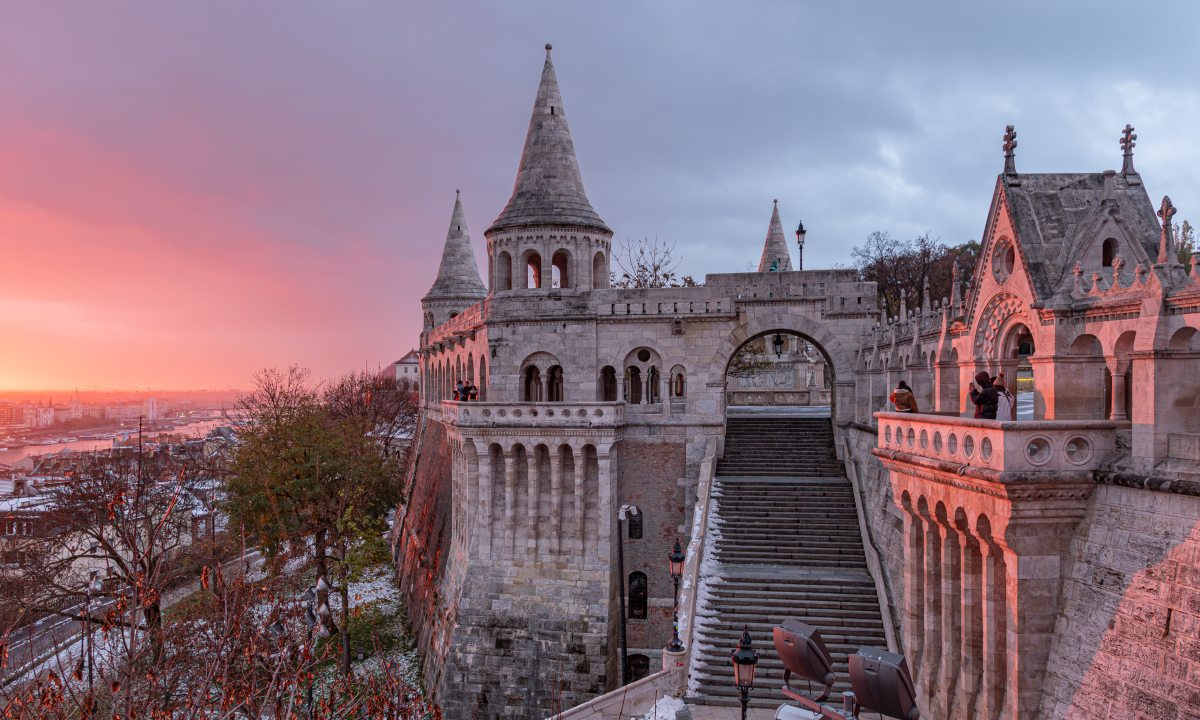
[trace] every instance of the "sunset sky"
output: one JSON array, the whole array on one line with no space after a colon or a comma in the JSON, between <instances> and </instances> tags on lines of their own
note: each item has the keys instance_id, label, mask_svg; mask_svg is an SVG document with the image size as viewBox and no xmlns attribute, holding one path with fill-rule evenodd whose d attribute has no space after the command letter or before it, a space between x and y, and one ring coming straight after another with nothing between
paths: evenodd
<instances>
[{"instance_id":1,"label":"sunset sky","mask_svg":"<svg viewBox=\"0 0 1200 720\"><path fill-rule=\"evenodd\" d=\"M0 32L0 389L245 387L257 368L300 363L320 376L393 361L417 343L420 299L433 280L456 189L460 188L482 268L483 233L510 193L546 43L550 41L589 197L618 239L655 237L676 243L686 274L739 270L758 257L774 197L789 228L802 218L808 230L807 268L849 262L849 249L875 229L906 237L928 230L950 244L979 238L997 171L1004 124L1017 125L1019 171L1097 171L1120 167L1119 132L1128 121L1138 129L1137 164L1154 199L1169 193L1183 218L1200 219L1200 59L1195 2L1164 3L1152 14L1131 3L1069 2L944 3L616 2L129 2L30 2L7 6Z\"/></svg>"}]
</instances>

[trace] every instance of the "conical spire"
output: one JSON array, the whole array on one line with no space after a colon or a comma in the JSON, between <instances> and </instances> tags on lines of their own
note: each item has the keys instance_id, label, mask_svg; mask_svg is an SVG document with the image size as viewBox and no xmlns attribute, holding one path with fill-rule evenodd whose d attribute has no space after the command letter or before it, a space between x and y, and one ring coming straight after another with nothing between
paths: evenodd
<instances>
[{"instance_id":1,"label":"conical spire","mask_svg":"<svg viewBox=\"0 0 1200 720\"><path fill-rule=\"evenodd\" d=\"M792 270L790 255L784 235L778 209L778 201L775 200L758 272L774 271L783 272Z\"/></svg>"},{"instance_id":2,"label":"conical spire","mask_svg":"<svg viewBox=\"0 0 1200 720\"><path fill-rule=\"evenodd\" d=\"M460 196L456 190L456 198L441 260L436 280L422 301L445 299L476 299L485 297L487 293L482 282L472 247Z\"/></svg>"},{"instance_id":3,"label":"conical spire","mask_svg":"<svg viewBox=\"0 0 1200 720\"><path fill-rule=\"evenodd\" d=\"M550 53L551 45L547 44L545 62L512 195L504 209L485 234L512 227L547 225L562 225L590 229L611 235L611 231L592 208L585 192Z\"/></svg>"}]
</instances>

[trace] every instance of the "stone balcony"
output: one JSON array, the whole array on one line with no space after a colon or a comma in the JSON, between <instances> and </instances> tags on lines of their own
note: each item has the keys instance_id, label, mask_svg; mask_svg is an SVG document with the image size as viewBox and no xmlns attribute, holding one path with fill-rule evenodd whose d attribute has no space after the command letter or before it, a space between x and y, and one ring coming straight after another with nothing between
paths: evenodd
<instances>
[{"instance_id":1,"label":"stone balcony","mask_svg":"<svg viewBox=\"0 0 1200 720\"><path fill-rule=\"evenodd\" d=\"M1018 483L1022 481L1053 478L1059 481L1077 478L1090 479L1090 472L1115 450L1116 430L1129 426L1127 422L1105 421L1002 421L924 414L882 412L875 415L878 422L878 444L875 454L884 460L903 457L912 464L931 469L939 469L975 479L1001 483Z\"/></svg>"},{"instance_id":2,"label":"stone balcony","mask_svg":"<svg viewBox=\"0 0 1200 720\"><path fill-rule=\"evenodd\" d=\"M903 517L904 549L903 645L917 684L922 716L936 720L981 716L1001 720L1035 717L1060 601L1061 580L1070 567L1070 543L1076 527L1084 516L1094 485L1091 473L1115 452L1117 432L1129 425L1123 421L998 421L934 415L878 412L878 443L873 452L889 472L893 500Z\"/></svg>"},{"instance_id":3,"label":"stone balcony","mask_svg":"<svg viewBox=\"0 0 1200 720\"><path fill-rule=\"evenodd\" d=\"M475 402L441 401L441 417L444 422L460 427L567 428L577 429L590 428L612 428L625 424L625 402Z\"/></svg>"}]
</instances>

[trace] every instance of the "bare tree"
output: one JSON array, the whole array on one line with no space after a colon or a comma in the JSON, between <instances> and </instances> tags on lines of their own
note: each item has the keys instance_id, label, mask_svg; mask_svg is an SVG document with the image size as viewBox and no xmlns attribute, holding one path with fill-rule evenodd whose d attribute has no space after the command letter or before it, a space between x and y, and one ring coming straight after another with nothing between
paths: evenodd
<instances>
[{"instance_id":1,"label":"bare tree","mask_svg":"<svg viewBox=\"0 0 1200 720\"><path fill-rule=\"evenodd\" d=\"M924 285L928 282L932 300L950 297L954 263L958 263L964 278L968 278L978 259L980 248L978 243L970 242L950 248L928 233L907 241L894 238L887 232L876 231L869 235L865 244L852 249L851 253L862 280L876 282L881 306L889 318L898 315L902 298L909 309L916 309L922 304Z\"/></svg>"},{"instance_id":2,"label":"bare tree","mask_svg":"<svg viewBox=\"0 0 1200 720\"><path fill-rule=\"evenodd\" d=\"M675 243L669 243L655 239L644 238L639 241L625 240L620 242L617 252L612 254L621 272L613 272L610 279L610 286L618 288L695 287L699 285L692 276L678 276L677 269L681 260L674 257Z\"/></svg>"}]
</instances>

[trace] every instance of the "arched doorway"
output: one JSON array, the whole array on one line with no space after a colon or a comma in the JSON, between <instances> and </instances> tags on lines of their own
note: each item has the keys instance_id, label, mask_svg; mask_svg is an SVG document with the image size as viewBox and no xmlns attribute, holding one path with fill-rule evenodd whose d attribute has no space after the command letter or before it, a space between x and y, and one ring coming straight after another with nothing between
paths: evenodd
<instances>
[{"instance_id":1,"label":"arched doorway","mask_svg":"<svg viewBox=\"0 0 1200 720\"><path fill-rule=\"evenodd\" d=\"M725 371L726 407L792 407L831 407L833 393L831 364L824 351L809 338L792 330L780 329L760 333L746 340L732 355Z\"/></svg>"}]
</instances>

